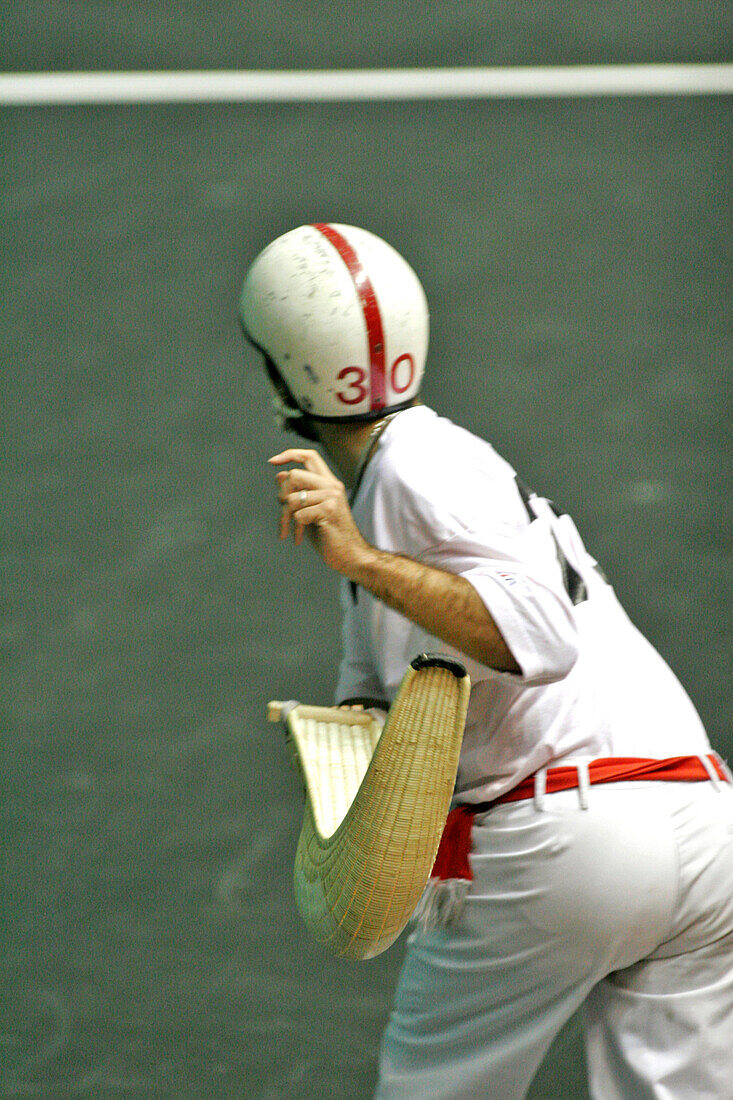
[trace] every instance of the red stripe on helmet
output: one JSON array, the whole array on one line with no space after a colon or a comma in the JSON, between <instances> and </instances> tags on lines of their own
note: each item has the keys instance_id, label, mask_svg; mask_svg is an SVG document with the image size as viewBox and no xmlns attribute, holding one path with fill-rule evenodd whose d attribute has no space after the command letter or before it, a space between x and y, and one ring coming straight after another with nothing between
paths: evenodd
<instances>
[{"instance_id":1,"label":"red stripe on helmet","mask_svg":"<svg viewBox=\"0 0 733 1100\"><path fill-rule=\"evenodd\" d=\"M384 335L381 314L374 289L370 279L355 249L332 225L325 223L312 224L336 249L344 262L352 278L360 300L366 325L370 362L370 411L378 411L386 407L386 372Z\"/></svg>"}]
</instances>

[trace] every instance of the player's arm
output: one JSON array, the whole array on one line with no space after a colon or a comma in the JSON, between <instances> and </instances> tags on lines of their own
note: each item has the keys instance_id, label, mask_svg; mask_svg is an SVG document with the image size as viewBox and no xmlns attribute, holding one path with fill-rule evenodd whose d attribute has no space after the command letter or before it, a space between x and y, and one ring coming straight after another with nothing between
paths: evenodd
<instances>
[{"instance_id":1,"label":"player's arm","mask_svg":"<svg viewBox=\"0 0 733 1100\"><path fill-rule=\"evenodd\" d=\"M353 519L344 486L333 474L318 452L299 448L285 451L269 460L274 465L301 463L299 468L278 472L279 498L282 505L280 537L286 539L294 523L294 543L301 544L305 529L311 533L315 546L329 567L371 592L375 597L431 634L484 665L503 671L520 672L520 668L488 610L472 585L463 578L403 556L378 550L365 541Z\"/></svg>"},{"instance_id":2,"label":"player's arm","mask_svg":"<svg viewBox=\"0 0 733 1100\"><path fill-rule=\"evenodd\" d=\"M402 556L381 551L364 543L364 550L355 556L347 577L368 590L381 601L431 634L484 665L498 670L519 673L520 668L493 619L475 589L466 579Z\"/></svg>"}]
</instances>

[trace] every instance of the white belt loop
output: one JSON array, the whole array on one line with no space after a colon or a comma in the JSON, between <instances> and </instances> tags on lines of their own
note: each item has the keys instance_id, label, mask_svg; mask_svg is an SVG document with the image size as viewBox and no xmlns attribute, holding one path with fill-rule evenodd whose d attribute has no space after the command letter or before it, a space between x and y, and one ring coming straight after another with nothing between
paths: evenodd
<instances>
[{"instance_id":1,"label":"white belt loop","mask_svg":"<svg viewBox=\"0 0 733 1100\"><path fill-rule=\"evenodd\" d=\"M580 806L582 810L587 810L589 807L588 797L590 785L590 779L588 763L585 760L576 765L578 780L578 789Z\"/></svg>"},{"instance_id":2,"label":"white belt loop","mask_svg":"<svg viewBox=\"0 0 733 1100\"><path fill-rule=\"evenodd\" d=\"M706 755L701 755L699 758L708 774L715 790L719 792L721 785L721 781L710 759Z\"/></svg>"},{"instance_id":3,"label":"white belt loop","mask_svg":"<svg viewBox=\"0 0 733 1100\"><path fill-rule=\"evenodd\" d=\"M719 766L725 775L727 782L733 784L733 773L725 760L716 752L713 754Z\"/></svg>"},{"instance_id":4,"label":"white belt loop","mask_svg":"<svg viewBox=\"0 0 733 1100\"><path fill-rule=\"evenodd\" d=\"M546 788L546 780L547 768L541 768L534 774L534 794L533 799L536 811L544 811Z\"/></svg>"}]
</instances>

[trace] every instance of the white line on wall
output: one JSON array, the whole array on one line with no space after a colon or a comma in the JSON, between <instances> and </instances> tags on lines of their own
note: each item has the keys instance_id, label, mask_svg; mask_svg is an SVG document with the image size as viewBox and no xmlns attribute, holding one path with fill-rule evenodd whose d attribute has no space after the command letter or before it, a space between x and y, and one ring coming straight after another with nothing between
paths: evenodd
<instances>
[{"instance_id":1,"label":"white line on wall","mask_svg":"<svg viewBox=\"0 0 733 1100\"><path fill-rule=\"evenodd\" d=\"M733 63L716 64L667 64L484 68L383 69L302 71L199 71L0 73L0 106L233 102L332 102L545 97L704 95L733 93Z\"/></svg>"}]
</instances>

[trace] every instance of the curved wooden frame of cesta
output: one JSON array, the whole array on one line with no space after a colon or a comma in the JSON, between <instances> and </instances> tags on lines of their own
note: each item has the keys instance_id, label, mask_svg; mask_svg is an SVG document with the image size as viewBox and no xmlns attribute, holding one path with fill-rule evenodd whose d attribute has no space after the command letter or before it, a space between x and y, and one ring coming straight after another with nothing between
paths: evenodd
<instances>
[{"instance_id":1,"label":"curved wooden frame of cesta","mask_svg":"<svg viewBox=\"0 0 733 1100\"><path fill-rule=\"evenodd\" d=\"M453 793L470 691L470 680L461 663L439 655L420 655L409 666L383 727L368 711L351 708L329 708L273 702L268 711L271 720L284 720L306 792L305 814L295 857L294 884L297 906L312 936L334 954L354 959L372 958L387 949L399 936L413 912L430 875Z\"/></svg>"}]
</instances>

